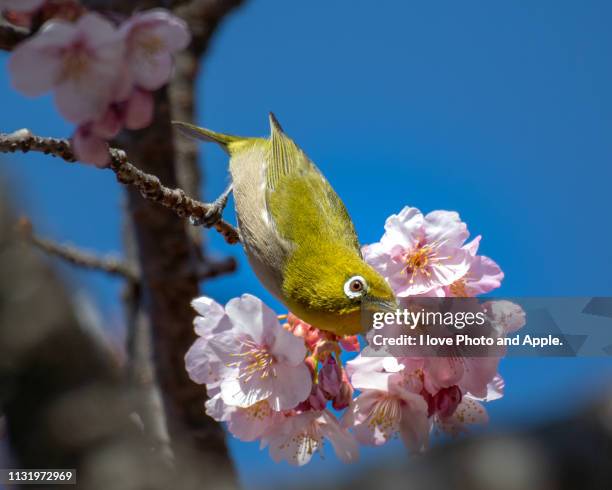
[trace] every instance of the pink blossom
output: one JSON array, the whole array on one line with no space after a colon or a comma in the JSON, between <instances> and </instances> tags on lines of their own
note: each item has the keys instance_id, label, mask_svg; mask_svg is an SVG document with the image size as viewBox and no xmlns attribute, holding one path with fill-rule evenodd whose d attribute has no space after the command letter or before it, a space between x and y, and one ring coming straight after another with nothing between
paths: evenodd
<instances>
[{"instance_id":1,"label":"pink blossom","mask_svg":"<svg viewBox=\"0 0 612 490\"><path fill-rule=\"evenodd\" d=\"M487 311L487 316L492 325L498 329L503 336L514 332L523 327L526 323L526 315L523 309L518 305L506 300L493 300L483 304L484 311Z\"/></svg>"},{"instance_id":2,"label":"pink blossom","mask_svg":"<svg viewBox=\"0 0 612 490\"><path fill-rule=\"evenodd\" d=\"M430 427L428 416L428 406L425 400L416 390L420 391L422 386L417 378L405 376L400 365L396 364L397 372L385 371L383 359L368 360L362 359L355 362L349 362L352 382L354 388L361 390L361 394L351 403L343 419L343 424L347 427L351 427L358 441L370 445L381 445L399 433L407 447L414 451L421 451L427 447Z\"/></svg>"},{"instance_id":3,"label":"pink blossom","mask_svg":"<svg viewBox=\"0 0 612 490\"><path fill-rule=\"evenodd\" d=\"M206 403L206 413L214 419L218 421L227 422L228 429L234 436L243 441L253 441L260 438L275 428L278 423L283 421L283 415L279 412L273 411L268 402L264 400L245 408L240 407L230 406L224 403L220 393L219 389L208 390L209 398ZM214 396L210 397L212 393Z\"/></svg>"},{"instance_id":4,"label":"pink blossom","mask_svg":"<svg viewBox=\"0 0 612 490\"><path fill-rule=\"evenodd\" d=\"M321 411L310 411L298 413L291 412L286 414L281 422L277 424L276 428L262 437L262 447L269 446L270 455L275 462L284 460L293 465L301 466L309 462L315 452L322 452L324 439L328 439L332 445L338 458L346 463L355 461L358 457L358 446L353 436L345 429L340 426L336 418L327 410Z\"/></svg>"},{"instance_id":5,"label":"pink blossom","mask_svg":"<svg viewBox=\"0 0 612 490\"><path fill-rule=\"evenodd\" d=\"M335 410L343 410L349 406L353 396L354 390L349 380L347 375L346 370L343 370L342 377L342 382L339 389L337 394L332 401L332 405Z\"/></svg>"},{"instance_id":6,"label":"pink blossom","mask_svg":"<svg viewBox=\"0 0 612 490\"><path fill-rule=\"evenodd\" d=\"M335 360L333 356L329 355L323 362L318 374L318 384L327 398L331 399L335 398L339 391L342 381L342 369Z\"/></svg>"},{"instance_id":7,"label":"pink blossom","mask_svg":"<svg viewBox=\"0 0 612 490\"><path fill-rule=\"evenodd\" d=\"M58 111L69 121L79 124L95 120L102 116L110 102L116 97L117 91L118 75L121 71L123 60L123 44L118 32L109 21L95 13L86 13L74 23L58 20L49 20L36 35L17 46L9 61L9 68L14 88L29 96L38 96L53 90Z\"/></svg>"},{"instance_id":8,"label":"pink blossom","mask_svg":"<svg viewBox=\"0 0 612 490\"><path fill-rule=\"evenodd\" d=\"M484 424L488 423L488 415L483 405L468 395L463 398L452 415L445 417L438 413L434 418L434 423L439 429L448 434L455 436L467 431L467 425Z\"/></svg>"},{"instance_id":9,"label":"pink blossom","mask_svg":"<svg viewBox=\"0 0 612 490\"><path fill-rule=\"evenodd\" d=\"M21 12L32 12L40 8L44 4L46 0L0 0L0 11L4 10L8 11Z\"/></svg>"},{"instance_id":10,"label":"pink blossom","mask_svg":"<svg viewBox=\"0 0 612 490\"><path fill-rule=\"evenodd\" d=\"M173 64L172 56L176 52L185 48L190 43L190 35L186 22L163 9L154 9L133 15L121 28L122 33L125 37L127 44L127 63L135 84L147 90L156 90L168 82L172 72Z\"/></svg>"},{"instance_id":11,"label":"pink blossom","mask_svg":"<svg viewBox=\"0 0 612 490\"><path fill-rule=\"evenodd\" d=\"M90 163L98 167L103 168L108 166L110 162L110 156L106 139L95 134L91 123L79 127L73 137L73 145L75 154L79 160L85 163Z\"/></svg>"},{"instance_id":12,"label":"pink blossom","mask_svg":"<svg viewBox=\"0 0 612 490\"><path fill-rule=\"evenodd\" d=\"M185 356L186 368L191 379L197 383L209 386L218 386L221 380L221 374L224 369L222 363L210 342L215 336L232 328L232 324L223 307L210 298L203 296L192 301L192 306L199 315L194 319L195 332L199 337L191 347ZM212 396L209 389L209 396Z\"/></svg>"},{"instance_id":13,"label":"pink blossom","mask_svg":"<svg viewBox=\"0 0 612 490\"><path fill-rule=\"evenodd\" d=\"M153 119L154 113L154 102L152 93L136 88L132 93L130 97L125 104L124 115L124 121L126 129L136 130L144 128L150 125Z\"/></svg>"},{"instance_id":14,"label":"pink blossom","mask_svg":"<svg viewBox=\"0 0 612 490\"><path fill-rule=\"evenodd\" d=\"M186 355L186 367L192 379L205 381L218 381L223 401L228 405L246 408L266 399L272 408L277 411L291 409L308 397L312 386L311 373L304 361L306 349L302 340L281 327L276 314L256 297L246 294L228 302L220 320L217 306L206 308L213 309L215 314L203 316L199 326L206 332L214 331L214 335L200 337ZM215 330L221 322L229 322L229 328L219 331ZM210 373L202 370L206 364Z\"/></svg>"},{"instance_id":15,"label":"pink blossom","mask_svg":"<svg viewBox=\"0 0 612 490\"><path fill-rule=\"evenodd\" d=\"M383 275L399 297L424 294L431 292L442 286L449 286L462 277L468 271L472 257L462 246L469 235L466 227L456 212L442 211L433 211L425 216L416 208L405 207L399 214L390 216L385 222L385 233L379 242L363 247L363 253L365 260Z\"/></svg>"},{"instance_id":16,"label":"pink blossom","mask_svg":"<svg viewBox=\"0 0 612 490\"><path fill-rule=\"evenodd\" d=\"M444 287L444 296L471 297L487 293L499 287L504 276L504 274L498 265L491 259L485 256L476 255L481 238L480 235L463 247L473 258L465 275L455 281L450 285Z\"/></svg>"},{"instance_id":17,"label":"pink blossom","mask_svg":"<svg viewBox=\"0 0 612 490\"><path fill-rule=\"evenodd\" d=\"M428 404L428 416L436 415L443 419L450 417L455 411L459 405L462 399L462 393L458 386L455 385L450 387L441 389L434 396L423 390L421 393Z\"/></svg>"}]
</instances>

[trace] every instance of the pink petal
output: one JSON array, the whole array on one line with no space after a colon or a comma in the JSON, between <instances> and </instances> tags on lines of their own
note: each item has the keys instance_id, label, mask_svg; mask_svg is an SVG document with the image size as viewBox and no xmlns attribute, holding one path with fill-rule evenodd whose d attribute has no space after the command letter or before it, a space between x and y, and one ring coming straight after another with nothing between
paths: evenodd
<instances>
[{"instance_id":1,"label":"pink petal","mask_svg":"<svg viewBox=\"0 0 612 490\"><path fill-rule=\"evenodd\" d=\"M267 399L273 394L273 383L267 379L256 379L253 377L247 380L232 378L222 380L220 385L223 401L229 405L245 408ZM278 408L272 407L276 410Z\"/></svg>"},{"instance_id":2,"label":"pink petal","mask_svg":"<svg viewBox=\"0 0 612 490\"><path fill-rule=\"evenodd\" d=\"M501 286L501 282L504 278L504 274L498 265L491 259L485 256L476 256L474 259L465 279L466 285L468 287L470 295L474 295L485 294Z\"/></svg>"},{"instance_id":3,"label":"pink petal","mask_svg":"<svg viewBox=\"0 0 612 490\"><path fill-rule=\"evenodd\" d=\"M429 213L425 216L424 223L425 232L427 243L437 243L449 247L461 247L469 235L466 224L461 221L458 213L453 211L436 210Z\"/></svg>"},{"instance_id":4,"label":"pink petal","mask_svg":"<svg viewBox=\"0 0 612 490\"><path fill-rule=\"evenodd\" d=\"M93 133L104 139L112 139L120 132L122 125L122 120L118 111L115 107L112 106L107 108L103 116L92 124L92 129Z\"/></svg>"},{"instance_id":5,"label":"pink petal","mask_svg":"<svg viewBox=\"0 0 612 490\"><path fill-rule=\"evenodd\" d=\"M380 242L388 249L394 246L399 246L405 249L410 249L415 247L422 237L422 231L424 220L422 213L416 208L404 207L399 214L389 216L385 223L385 232Z\"/></svg>"},{"instance_id":6,"label":"pink petal","mask_svg":"<svg viewBox=\"0 0 612 490\"><path fill-rule=\"evenodd\" d=\"M154 113L154 101L153 96L150 92L146 92L142 90L136 89L128 100L125 115L125 125L128 129L135 130L144 128L150 125L153 119Z\"/></svg>"},{"instance_id":7,"label":"pink petal","mask_svg":"<svg viewBox=\"0 0 612 490\"><path fill-rule=\"evenodd\" d=\"M202 296L193 300L191 303L192 307L201 315L194 319L195 330L198 335L204 337L209 337L216 333L228 330L231 326L229 319L226 315L222 306L209 297Z\"/></svg>"},{"instance_id":8,"label":"pink petal","mask_svg":"<svg viewBox=\"0 0 612 490\"><path fill-rule=\"evenodd\" d=\"M108 145L105 140L92 134L90 128L86 127L79 127L73 138L73 145L76 157L81 161L85 163L91 163L101 168L106 167L110 164L110 156L108 150Z\"/></svg>"},{"instance_id":9,"label":"pink petal","mask_svg":"<svg viewBox=\"0 0 612 490\"><path fill-rule=\"evenodd\" d=\"M430 423L427 416L427 409L422 406L414 407L407 404L402 411L399 429L402 440L408 449L414 452L421 452L427 448L430 429Z\"/></svg>"},{"instance_id":10,"label":"pink petal","mask_svg":"<svg viewBox=\"0 0 612 490\"><path fill-rule=\"evenodd\" d=\"M270 455L275 462L279 462L284 460L293 465L302 466L308 463L311 459L314 453L321 448L322 441L322 437L313 438L314 434L309 434L309 428L313 425L320 412L310 411L299 414L285 417L283 421L279 423L277 429L273 435L269 436L268 442Z\"/></svg>"},{"instance_id":11,"label":"pink petal","mask_svg":"<svg viewBox=\"0 0 612 490\"><path fill-rule=\"evenodd\" d=\"M231 407L225 404L222 399L220 393L216 393L213 397L209 392L209 398L205 404L206 410L206 414L212 418L217 421L226 421L230 418L231 414L237 410L235 407Z\"/></svg>"},{"instance_id":12,"label":"pink petal","mask_svg":"<svg viewBox=\"0 0 612 490\"><path fill-rule=\"evenodd\" d=\"M434 357L430 357L425 360L424 368L425 376L425 388L429 393L433 394L437 393L440 389L455 385L460 381L464 373L464 369L462 359L458 358Z\"/></svg>"},{"instance_id":13,"label":"pink petal","mask_svg":"<svg viewBox=\"0 0 612 490\"><path fill-rule=\"evenodd\" d=\"M483 357L479 358L463 358L464 368L464 375L459 384L464 392L468 392L476 397L482 398L486 397L488 390L488 386L492 381L497 373L500 358L496 357Z\"/></svg>"},{"instance_id":14,"label":"pink petal","mask_svg":"<svg viewBox=\"0 0 612 490\"><path fill-rule=\"evenodd\" d=\"M172 15L170 15L165 17L164 22L160 22L153 26L151 30L155 36L163 40L167 50L173 53L187 47L191 39L191 35L188 26L184 20ZM167 13L167 11L162 11L162 13Z\"/></svg>"},{"instance_id":15,"label":"pink petal","mask_svg":"<svg viewBox=\"0 0 612 490\"><path fill-rule=\"evenodd\" d=\"M52 89L60 77L63 60L63 48L71 43L76 33L74 25L64 21L48 21L36 35L17 46L10 57L8 67L11 77L11 81L14 88L28 96L39 96Z\"/></svg>"},{"instance_id":16,"label":"pink petal","mask_svg":"<svg viewBox=\"0 0 612 490\"><path fill-rule=\"evenodd\" d=\"M279 422L279 417L283 417L277 412L272 411L267 402L263 401L248 408L242 408L234 409L229 416L228 430L236 437L243 441L252 441L261 437L269 431L275 424Z\"/></svg>"},{"instance_id":17,"label":"pink petal","mask_svg":"<svg viewBox=\"0 0 612 490\"><path fill-rule=\"evenodd\" d=\"M272 378L272 392L268 400L273 409L278 411L291 409L297 406L301 402L307 399L310 394L312 386L312 380L310 372L306 364L295 366L284 365L279 370L279 375Z\"/></svg>"},{"instance_id":18,"label":"pink petal","mask_svg":"<svg viewBox=\"0 0 612 490\"><path fill-rule=\"evenodd\" d=\"M167 52L162 52L155 55L151 55L135 52L130 59L130 64L136 84L146 90L154 91L160 88L168 82L173 70L173 63L172 56Z\"/></svg>"},{"instance_id":19,"label":"pink petal","mask_svg":"<svg viewBox=\"0 0 612 490\"><path fill-rule=\"evenodd\" d=\"M505 334L512 333L523 327L526 323L526 315L524 310L518 305L506 300L487 301L483 306L492 325L501 329Z\"/></svg>"},{"instance_id":20,"label":"pink petal","mask_svg":"<svg viewBox=\"0 0 612 490\"><path fill-rule=\"evenodd\" d=\"M262 343L264 336L267 332L282 329L275 313L257 297L248 294L244 294L239 298L234 298L228 302L225 309L228 315L232 321L237 334L245 334L252 338L256 343ZM272 340L267 338L265 340Z\"/></svg>"},{"instance_id":21,"label":"pink petal","mask_svg":"<svg viewBox=\"0 0 612 490\"><path fill-rule=\"evenodd\" d=\"M337 420L329 411L325 410L319 420L322 427L322 431L325 436L331 443L338 458L345 463L349 463L357 461L359 454L359 448L354 436L340 426Z\"/></svg>"},{"instance_id":22,"label":"pink petal","mask_svg":"<svg viewBox=\"0 0 612 490\"><path fill-rule=\"evenodd\" d=\"M274 342L270 349L272 353L279 362L295 366L303 362L306 355L306 348L303 340L282 328L277 331L273 342Z\"/></svg>"},{"instance_id":23,"label":"pink petal","mask_svg":"<svg viewBox=\"0 0 612 490\"><path fill-rule=\"evenodd\" d=\"M463 246L464 250L466 250L470 255L475 256L478 250L480 242L482 237L479 235L476 237L471 241Z\"/></svg>"}]
</instances>

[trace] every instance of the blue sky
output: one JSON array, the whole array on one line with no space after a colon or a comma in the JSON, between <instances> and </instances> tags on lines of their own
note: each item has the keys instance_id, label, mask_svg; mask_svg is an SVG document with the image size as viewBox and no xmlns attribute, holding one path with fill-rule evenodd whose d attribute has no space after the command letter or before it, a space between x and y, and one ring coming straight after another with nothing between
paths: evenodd
<instances>
[{"instance_id":1,"label":"blue sky","mask_svg":"<svg viewBox=\"0 0 612 490\"><path fill-rule=\"evenodd\" d=\"M481 252L494 258L507 274L500 296L612 295L612 230L609 213L612 208L612 32L609 27L612 3L604 1L478 1L396 2L334 1L290 2L252 1L226 21L215 38L199 83L199 123L216 130L251 135L267 135L267 112L273 110L287 131L320 167L346 203L363 243L379 239L385 218L408 204L428 211L439 208L459 211L473 235L482 234ZM3 159L0 170L10 176L19 209L31 215L40 233L99 251L120 251L120 191L111 172L62 163L37 154ZM561 414L591 396L612 368L608 359L508 359L501 366L508 386L505 398L489 405L493 429L530 423ZM11 91L6 74L6 55L0 55L1 132L28 126L42 135L69 136L71 129L57 115L49 99L28 100ZM249 474L247 488L263 487L264 482L337 474L345 470L330 453L301 470L274 464L256 445L230 442L241 475ZM276 305L248 269L241 250L227 246L211 231L208 240L212 253L234 255L240 260L240 273L205 284L206 292L221 301L248 291ZM108 329L116 329L122 318L117 297L119 283L105 277L61 267L74 287L87 291L102 309ZM206 196L213 198L228 183L226 157L216 148L205 147ZM365 463L403 453L399 443L364 452Z\"/></svg>"}]
</instances>

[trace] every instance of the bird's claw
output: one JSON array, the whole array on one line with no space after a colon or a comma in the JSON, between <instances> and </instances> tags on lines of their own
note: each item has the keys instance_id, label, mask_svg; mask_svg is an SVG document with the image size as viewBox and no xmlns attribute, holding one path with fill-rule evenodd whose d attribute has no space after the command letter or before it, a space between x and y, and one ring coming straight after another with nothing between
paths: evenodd
<instances>
[{"instance_id":1,"label":"bird's claw","mask_svg":"<svg viewBox=\"0 0 612 490\"><path fill-rule=\"evenodd\" d=\"M202 224L209 228L215 225L219 221L221 220L223 212L227 204L228 198L232 191L232 187L230 186L212 203L202 219Z\"/></svg>"}]
</instances>

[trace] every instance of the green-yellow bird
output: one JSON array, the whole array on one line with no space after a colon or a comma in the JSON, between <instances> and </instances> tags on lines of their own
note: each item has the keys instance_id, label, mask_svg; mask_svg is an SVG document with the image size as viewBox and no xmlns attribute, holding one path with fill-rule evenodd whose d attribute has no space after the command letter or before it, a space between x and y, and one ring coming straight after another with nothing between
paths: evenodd
<instances>
[{"instance_id":1,"label":"green-yellow bird","mask_svg":"<svg viewBox=\"0 0 612 490\"><path fill-rule=\"evenodd\" d=\"M395 307L395 297L388 284L362 257L355 229L344 205L324 176L305 154L283 131L273 114L270 114L271 134L269 138L244 137L222 134L181 122L173 123L184 133L191 137L219 144L230 155L230 170L240 238L250 263L261 282L298 317L318 328L339 335L362 333L367 326L362 319L362 310L390 309Z\"/></svg>"}]
</instances>

